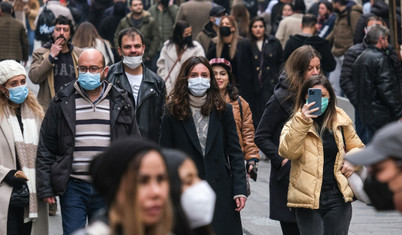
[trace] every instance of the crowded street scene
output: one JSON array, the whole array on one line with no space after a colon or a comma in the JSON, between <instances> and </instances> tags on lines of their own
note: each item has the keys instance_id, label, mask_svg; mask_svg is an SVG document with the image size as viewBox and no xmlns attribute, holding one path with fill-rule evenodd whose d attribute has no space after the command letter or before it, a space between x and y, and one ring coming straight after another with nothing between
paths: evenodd
<instances>
[{"instance_id":1,"label":"crowded street scene","mask_svg":"<svg viewBox=\"0 0 402 235\"><path fill-rule=\"evenodd\" d=\"M395 0L0 0L0 235L291 235L402 234L402 70L401 1Z\"/></svg>"}]
</instances>

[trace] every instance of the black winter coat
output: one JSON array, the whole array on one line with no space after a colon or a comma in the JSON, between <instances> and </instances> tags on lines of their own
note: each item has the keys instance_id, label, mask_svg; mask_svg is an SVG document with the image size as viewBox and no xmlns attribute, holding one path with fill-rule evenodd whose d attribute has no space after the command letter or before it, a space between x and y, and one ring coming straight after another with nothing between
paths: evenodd
<instances>
[{"instance_id":1,"label":"black winter coat","mask_svg":"<svg viewBox=\"0 0 402 235\"><path fill-rule=\"evenodd\" d=\"M39 199L50 197L63 195L65 191L67 183L71 173L73 160L73 154L75 146L75 120L76 116L75 101L75 93L74 82L70 82L62 87L50 103L41 127L36 164L36 172L37 194ZM110 121L111 143L119 139L130 136L140 136L137 124L135 120L135 113L132 102L125 91L113 86L108 94L110 101Z\"/></svg>"},{"instance_id":2,"label":"black winter coat","mask_svg":"<svg viewBox=\"0 0 402 235\"><path fill-rule=\"evenodd\" d=\"M166 87L163 79L149 69L143 64L143 79L140 87L137 104L135 109L136 111L136 116L141 136L158 143L161 120L164 111L166 91ZM132 89L124 70L123 63L120 61L109 68L108 74L106 80L112 83L118 87L127 91L133 102L135 103Z\"/></svg>"},{"instance_id":3,"label":"black winter coat","mask_svg":"<svg viewBox=\"0 0 402 235\"><path fill-rule=\"evenodd\" d=\"M287 222L296 222L294 215L287 206L287 197L289 181L289 175L291 163L290 160L281 168L281 164L284 159L278 154L278 150L281 132L284 126L290 117L293 111L293 98L288 99L289 95L288 86L286 82L286 74L282 73L279 79L279 84L275 87L274 94L270 99L267 104L255 135L255 142L260 150L270 159L271 163L270 186L269 184L270 194L270 218L276 220Z\"/></svg>"},{"instance_id":4,"label":"black winter coat","mask_svg":"<svg viewBox=\"0 0 402 235\"><path fill-rule=\"evenodd\" d=\"M362 122L375 130L379 129L386 124L396 120L402 117L402 96L400 90L400 86L398 77L391 60L383 51L374 46L369 45L356 60L352 67L352 75L356 89L357 99L357 106Z\"/></svg>"},{"instance_id":5,"label":"black winter coat","mask_svg":"<svg viewBox=\"0 0 402 235\"><path fill-rule=\"evenodd\" d=\"M253 116L253 122L256 129L264 111L265 105L273 94L274 88L278 82L279 72L281 66L283 62L282 57L283 50L281 44L273 35L264 38L261 52L258 48L255 42L249 42L249 46L251 50L252 58L252 71L248 72L253 74L252 79L253 90L247 91L248 92L247 96L254 100L249 101L250 106ZM242 68L247 70L250 68Z\"/></svg>"},{"instance_id":6,"label":"black winter coat","mask_svg":"<svg viewBox=\"0 0 402 235\"><path fill-rule=\"evenodd\" d=\"M292 36L291 35L284 48L284 61L286 61L293 51L300 47L304 45L310 45L320 53L321 57L321 68L324 73L328 73L334 70L336 66L336 62L331 52L331 47L329 43L326 39L316 36L309 36L299 34Z\"/></svg>"},{"instance_id":7,"label":"black winter coat","mask_svg":"<svg viewBox=\"0 0 402 235\"><path fill-rule=\"evenodd\" d=\"M240 213L235 211L236 206L234 196L239 195L246 195L246 175L243 154L240 147L231 105L227 104L224 112L219 112L215 109L210 113L209 122L205 152L205 157L202 152L193 118L191 117L179 121L169 114L165 114L162 120L161 129L160 145L163 147L180 149L189 155L196 164L200 178L207 180L217 195L214 215L212 223L213 228L217 235L234 234L243 234L241 224Z\"/></svg>"},{"instance_id":8,"label":"black winter coat","mask_svg":"<svg viewBox=\"0 0 402 235\"><path fill-rule=\"evenodd\" d=\"M352 67L357 58L367 47L365 43L358 43L348 49L344 56L344 60L343 60L340 78L340 85L342 89L346 96L355 108L357 108L357 99L356 90L353 79L352 74ZM386 53L392 61L394 67L397 73L399 80L401 94L402 92L402 66L395 49L390 43Z\"/></svg>"}]
</instances>

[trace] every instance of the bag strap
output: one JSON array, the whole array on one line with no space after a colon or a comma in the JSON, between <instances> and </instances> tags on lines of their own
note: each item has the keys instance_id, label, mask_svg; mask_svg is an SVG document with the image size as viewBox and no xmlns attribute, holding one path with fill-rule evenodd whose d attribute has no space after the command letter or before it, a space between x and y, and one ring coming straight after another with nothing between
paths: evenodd
<instances>
[{"instance_id":1,"label":"bag strap","mask_svg":"<svg viewBox=\"0 0 402 235\"><path fill-rule=\"evenodd\" d=\"M169 78L172 71L176 65L180 60L182 56L182 54L179 56L178 56L177 60L175 62L169 71L169 72L165 79L164 78L165 84Z\"/></svg>"},{"instance_id":2,"label":"bag strap","mask_svg":"<svg viewBox=\"0 0 402 235\"><path fill-rule=\"evenodd\" d=\"M238 100L240 115L242 123L243 122L243 118L242 105L242 100L241 102L240 96L236 99Z\"/></svg>"}]
</instances>

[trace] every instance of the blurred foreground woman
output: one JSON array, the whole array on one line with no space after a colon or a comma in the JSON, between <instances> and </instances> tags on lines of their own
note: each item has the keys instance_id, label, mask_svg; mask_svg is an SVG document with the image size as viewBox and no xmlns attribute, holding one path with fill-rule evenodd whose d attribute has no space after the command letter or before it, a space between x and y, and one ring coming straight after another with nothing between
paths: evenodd
<instances>
[{"instance_id":1,"label":"blurred foreground woman","mask_svg":"<svg viewBox=\"0 0 402 235\"><path fill-rule=\"evenodd\" d=\"M34 94L28 91L26 83L26 72L24 67L15 61L11 60L5 60L0 63L0 164L0 234L14 234L18 235L41 234L48 234L48 223L47 208L45 203L37 200L36 189L36 184L35 165L40 126L44 115L43 110L37 101ZM24 198L23 203L17 203L12 197L12 193L21 188L26 186L30 193Z\"/></svg>"},{"instance_id":2,"label":"blurred foreground woman","mask_svg":"<svg viewBox=\"0 0 402 235\"><path fill-rule=\"evenodd\" d=\"M132 139L126 139L115 143L103 153L99 155L95 159L91 164L90 173L93 179L93 184L97 191L104 196L107 206L107 211L104 212L84 230L76 234L90 234L97 235L101 234L120 235L167 235L171 233L172 217L171 206L169 196L169 188L168 175L165 162L157 145L147 141Z\"/></svg>"}]
</instances>

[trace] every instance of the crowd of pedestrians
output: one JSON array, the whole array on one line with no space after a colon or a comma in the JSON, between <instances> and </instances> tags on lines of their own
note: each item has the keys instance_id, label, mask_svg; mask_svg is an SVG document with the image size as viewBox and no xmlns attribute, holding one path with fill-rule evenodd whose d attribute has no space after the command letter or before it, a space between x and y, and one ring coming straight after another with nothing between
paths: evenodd
<instances>
[{"instance_id":1,"label":"crowd of pedestrians","mask_svg":"<svg viewBox=\"0 0 402 235\"><path fill-rule=\"evenodd\" d=\"M398 155L387 153L383 158L364 161L358 156L344 159L345 153L358 151L371 141L376 132L389 123L402 119L402 67L399 50L390 44L389 16L383 12L389 7L383 0L373 0L369 5L351 0L319 0L315 2L300 0L249 0L245 1L173 0L0 0L0 152L0 186L1 234L48 234L48 215L54 215L59 197L63 234L173 234L243 234L240 210L245 207L250 191L249 180L257 178L258 162L263 158L270 159L270 218L279 221L283 234L347 234L352 215L352 202L355 198L347 179L363 164L396 164L396 172L402 171ZM346 96L356 110L354 123L337 104L337 96ZM310 89L319 89L320 101L309 99ZM27 80L40 86L36 95L27 88ZM371 178L385 183L393 180L379 175L376 171ZM399 200L387 200L399 210ZM400 15L396 14L396 21L400 26Z\"/></svg>"}]
</instances>

